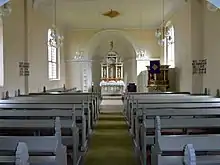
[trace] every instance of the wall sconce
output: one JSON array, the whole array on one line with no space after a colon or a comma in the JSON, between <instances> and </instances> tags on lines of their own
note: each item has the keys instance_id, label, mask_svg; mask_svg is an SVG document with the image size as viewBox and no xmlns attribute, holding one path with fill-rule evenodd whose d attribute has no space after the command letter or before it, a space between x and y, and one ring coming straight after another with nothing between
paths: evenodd
<instances>
[{"instance_id":1,"label":"wall sconce","mask_svg":"<svg viewBox=\"0 0 220 165\"><path fill-rule=\"evenodd\" d=\"M192 73L195 74L206 74L207 60L208 59L203 59L205 60L193 60L192 63Z\"/></svg>"}]
</instances>

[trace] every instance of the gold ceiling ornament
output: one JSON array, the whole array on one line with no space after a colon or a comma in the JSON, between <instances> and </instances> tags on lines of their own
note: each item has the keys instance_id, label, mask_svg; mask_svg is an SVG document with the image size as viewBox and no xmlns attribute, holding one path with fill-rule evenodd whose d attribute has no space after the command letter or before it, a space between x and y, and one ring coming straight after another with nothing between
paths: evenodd
<instances>
[{"instance_id":1,"label":"gold ceiling ornament","mask_svg":"<svg viewBox=\"0 0 220 165\"><path fill-rule=\"evenodd\" d=\"M111 10L104 13L101 15L106 16L112 18L118 17L120 14L118 11L114 10L111 9Z\"/></svg>"}]
</instances>

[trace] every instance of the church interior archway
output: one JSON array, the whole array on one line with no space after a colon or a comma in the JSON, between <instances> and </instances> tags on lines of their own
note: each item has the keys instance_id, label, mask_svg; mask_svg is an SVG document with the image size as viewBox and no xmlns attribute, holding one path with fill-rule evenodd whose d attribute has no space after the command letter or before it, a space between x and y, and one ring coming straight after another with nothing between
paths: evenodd
<instances>
[{"instance_id":1,"label":"church interior archway","mask_svg":"<svg viewBox=\"0 0 220 165\"><path fill-rule=\"evenodd\" d=\"M118 31L104 31L97 34L91 39L90 44L89 54L92 61L92 81L94 84L94 86L99 87L99 84L101 80L101 61L105 58L108 53L110 49L110 42L113 41L113 51L117 52L122 59L124 66L123 71L124 69L124 75L123 79L125 83L136 81L137 76L136 75L136 55L135 50L131 42L122 34Z\"/></svg>"}]
</instances>

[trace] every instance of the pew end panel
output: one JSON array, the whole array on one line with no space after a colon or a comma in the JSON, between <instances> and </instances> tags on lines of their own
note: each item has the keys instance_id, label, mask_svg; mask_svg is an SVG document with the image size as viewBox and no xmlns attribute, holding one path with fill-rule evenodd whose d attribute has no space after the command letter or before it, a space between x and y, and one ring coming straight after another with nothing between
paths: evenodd
<instances>
[{"instance_id":1,"label":"pew end panel","mask_svg":"<svg viewBox=\"0 0 220 165\"><path fill-rule=\"evenodd\" d=\"M189 158L189 154L184 155L184 148L186 154L187 149L193 145L194 150L195 148L195 153L199 153L199 158L198 156L197 164L214 164L220 160L220 145L219 141L220 139L220 135L162 135L161 129L164 127L163 123L161 124L162 119L158 116L156 116L154 125L155 129L155 136L147 137L144 132L145 139L144 137L143 156L143 164L150 164L163 165L174 164L178 165L179 164L183 164L183 160L187 160ZM148 145L152 145L151 151L146 151ZM145 129L150 126L145 121ZM207 118L202 120L212 121L212 119ZM193 123L192 125L186 124L187 127L193 127ZM206 124L200 122L202 128ZM179 122L178 124L176 124L181 127ZM174 124L173 127L178 127ZM151 155L146 153L151 152ZM184 163L191 163L189 161ZM217 122L216 125L220 126ZM185 123L189 123L186 120ZM209 125L211 126L213 124L213 123ZM172 127L171 125L167 127ZM199 127L199 124L196 125ZM206 162L205 160L206 157Z\"/></svg>"},{"instance_id":2,"label":"pew end panel","mask_svg":"<svg viewBox=\"0 0 220 165\"><path fill-rule=\"evenodd\" d=\"M14 162L17 164L21 164L23 165L27 163L27 159L32 164L36 162L44 164L52 163L54 164L67 165L67 157L66 148L61 142L61 128L60 119L61 118L57 117L55 123L55 135L50 137L40 137L42 136L34 137L35 136L27 137L18 136L16 137L1 137L0 140L1 143L0 148L1 152L2 151L11 151L13 154L15 150L16 155L10 155L12 156L4 155L6 156L1 155L0 160L3 163ZM45 153L52 153L55 155L51 156L45 155Z\"/></svg>"}]
</instances>

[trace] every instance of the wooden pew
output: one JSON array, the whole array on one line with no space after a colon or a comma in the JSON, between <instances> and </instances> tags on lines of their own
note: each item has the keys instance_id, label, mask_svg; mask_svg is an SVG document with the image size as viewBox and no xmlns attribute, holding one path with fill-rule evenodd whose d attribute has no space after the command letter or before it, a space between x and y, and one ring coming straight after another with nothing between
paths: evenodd
<instances>
[{"instance_id":1,"label":"wooden pew","mask_svg":"<svg viewBox=\"0 0 220 165\"><path fill-rule=\"evenodd\" d=\"M43 87L43 93L52 92L75 92L76 90L76 86L75 88L71 88L67 89L64 83L63 86L64 87L57 88L49 89L48 90L46 86Z\"/></svg>"},{"instance_id":2,"label":"wooden pew","mask_svg":"<svg viewBox=\"0 0 220 165\"><path fill-rule=\"evenodd\" d=\"M218 164L220 160L220 145L219 141L220 139L220 135L180 135L176 136L170 135L161 135L161 125L160 116L192 116L200 116L215 115L220 116L220 109L191 109L185 110L169 109L159 110L151 109L145 114L148 116L155 116L155 135L154 146L151 152L151 160L152 164L159 165L165 165L192 164L203 164L207 165L214 164ZM186 153L188 145L193 146L190 150L194 150L193 153ZM195 156L190 158L189 156ZM210 118L206 120L211 120ZM197 153L196 157L195 151Z\"/></svg>"},{"instance_id":3,"label":"wooden pew","mask_svg":"<svg viewBox=\"0 0 220 165\"><path fill-rule=\"evenodd\" d=\"M164 109L170 108L175 109L180 109L185 108L183 109L196 108L196 109L198 108L202 109L207 108L220 108L220 103L218 102L217 102L209 103L211 102L205 103L205 101L201 101L196 103L197 102L193 102L187 101L189 102L177 102L179 103L173 102L169 103L157 104L150 104L139 106L138 111L136 111L134 119L132 123L131 131L133 131L132 134L134 136L136 144L139 144L139 141L138 136L137 136L140 129L140 125L142 122L142 117L141 117L143 112L148 110L149 109L160 109L161 111Z\"/></svg>"},{"instance_id":4,"label":"wooden pew","mask_svg":"<svg viewBox=\"0 0 220 165\"><path fill-rule=\"evenodd\" d=\"M125 105L125 109L127 105L127 101L133 97L137 96L141 97L150 95L175 95L173 94L182 96L185 95L190 95L190 93L188 92L128 92L123 95L123 100L125 101L123 101Z\"/></svg>"},{"instance_id":5,"label":"wooden pew","mask_svg":"<svg viewBox=\"0 0 220 165\"><path fill-rule=\"evenodd\" d=\"M136 100L136 102L133 102L132 106L130 110L130 120L131 132L135 137L135 129L136 125L138 128L138 119L141 113L142 108L143 109L150 108L157 108L161 109L166 108L175 108L179 107L180 108L185 106L186 107L197 107L197 106L201 107L202 105L206 105L206 104L212 107L213 106L217 106L217 108L220 104L220 99L206 96L199 96L181 97L177 97L173 96L171 97L158 97L154 99L153 98L148 100Z\"/></svg>"},{"instance_id":6,"label":"wooden pew","mask_svg":"<svg viewBox=\"0 0 220 165\"><path fill-rule=\"evenodd\" d=\"M136 110L138 105L149 104L153 104L151 103L158 104L169 103L174 101L175 102L181 102L182 104L183 100L184 100L192 102L198 102L198 100L204 100L208 101L208 99L213 99L213 97L209 96L202 96L182 95L163 95L165 94L158 95L160 94L155 95L151 94L153 95L137 96L133 96L133 98L128 101L127 113L128 117L127 118L130 124L131 120L132 114L132 111L133 113L135 109ZM189 101L192 100L194 101ZM212 100L211 102L213 102Z\"/></svg>"},{"instance_id":7,"label":"wooden pew","mask_svg":"<svg viewBox=\"0 0 220 165\"><path fill-rule=\"evenodd\" d=\"M137 100L147 100L158 99L162 97L162 98L166 97L165 98L173 97L178 98L183 98L183 97L185 98L190 97L195 95L179 94L148 94L146 95L133 95L128 98L127 97L126 104L126 109L129 109L130 105L133 102ZM209 96L203 95L199 95L199 97L211 97ZM196 96L198 96L197 94Z\"/></svg>"},{"instance_id":8,"label":"wooden pew","mask_svg":"<svg viewBox=\"0 0 220 165\"><path fill-rule=\"evenodd\" d=\"M190 92L126 92L128 93L124 93L123 97L125 101L126 100L132 97L133 96L139 96L143 95L141 96L152 95L162 95L160 94L167 95L174 95L172 94L179 95L190 95Z\"/></svg>"},{"instance_id":9,"label":"wooden pew","mask_svg":"<svg viewBox=\"0 0 220 165\"><path fill-rule=\"evenodd\" d=\"M1 136L0 139L0 151L4 151L5 152L0 152L0 163L5 164L11 163L15 164L20 165L37 164L52 164L67 165L67 158L66 147L62 144L61 131L61 126L59 117L56 118L55 127L55 135L53 136L32 136L26 137L18 136L14 137L6 136Z\"/></svg>"},{"instance_id":10,"label":"wooden pew","mask_svg":"<svg viewBox=\"0 0 220 165\"><path fill-rule=\"evenodd\" d=\"M174 96L183 98L181 97L188 97L186 96L190 97L190 95L189 94L181 93L176 93L178 94L172 93L140 93L134 94L136 93L132 93L127 96L125 101L124 102L124 111L125 115L129 121L130 117L130 109L133 102L140 99L146 99L144 100L152 98L156 99L158 97L172 97Z\"/></svg>"},{"instance_id":11,"label":"wooden pew","mask_svg":"<svg viewBox=\"0 0 220 165\"><path fill-rule=\"evenodd\" d=\"M63 135L62 136L62 144L68 147L68 152L73 153L73 156L71 155L74 160L77 161L80 155L79 154L78 149L81 145L79 143L79 130L77 126L76 128L75 118L75 114L70 110L45 110L43 114L41 110L31 110L33 111L27 110L0 110L0 137L4 135L9 136L13 136L9 138L13 138L19 136L51 136L51 134L53 134L54 123L54 119L58 116L62 120L60 122Z\"/></svg>"},{"instance_id":12,"label":"wooden pew","mask_svg":"<svg viewBox=\"0 0 220 165\"><path fill-rule=\"evenodd\" d=\"M182 103L184 99L187 101L192 99L196 100L204 98L204 99L208 98L212 98L208 96L200 96L194 97L196 96L182 95L177 94L179 95L172 94L174 95L155 94L157 95L151 94L153 95L147 94L149 95L141 96L135 96L131 99L128 102L127 112L127 116L128 124L130 125L132 132L133 130L133 126L131 125L135 124L133 122L136 111L138 105L142 105L156 103L158 104L167 103L165 102L169 103L174 101L175 99L175 102L180 102ZM191 100L190 102L192 102Z\"/></svg>"},{"instance_id":13,"label":"wooden pew","mask_svg":"<svg viewBox=\"0 0 220 165\"><path fill-rule=\"evenodd\" d=\"M5 110L9 113L10 111L8 110L14 110L12 109L19 110L27 110L31 112L29 113L34 113L34 110L38 110L37 111L41 110L41 113L47 114L48 116L52 115L49 113L56 113L51 111L52 110L60 110L64 113L68 110L69 110L68 115L67 113L66 117L72 117L71 113L75 112L76 119L77 124L79 127L81 133L80 134L82 143L82 147L81 147L83 151L86 150L87 146L87 139L89 135L89 129L86 119L84 111L84 104L80 102L70 103L69 104L68 100L57 103L57 101L45 100L40 100L42 101L36 100L0 100L0 109ZM6 111L1 111L1 113L6 113ZM80 123L77 122L78 121L80 121ZM16 111L15 112L12 113L16 113Z\"/></svg>"},{"instance_id":14,"label":"wooden pew","mask_svg":"<svg viewBox=\"0 0 220 165\"><path fill-rule=\"evenodd\" d=\"M93 107L94 111L94 117L96 121L98 119L99 109L100 101L100 97L98 93L92 93L94 92L90 93L89 92L87 93L79 93L73 92L75 93L70 92L66 93L68 92L51 92L47 93L29 93L28 97L29 96L44 96L49 95L49 96L53 95L72 96L88 97L88 100L92 102L89 103L91 103L91 107Z\"/></svg>"},{"instance_id":15,"label":"wooden pew","mask_svg":"<svg viewBox=\"0 0 220 165\"><path fill-rule=\"evenodd\" d=\"M90 101L89 96L85 95L60 95L54 94L56 95L42 95L26 96L11 98L11 100L17 100L21 101L28 100L37 101L41 102L46 100L48 101L52 101L56 103L61 103L74 104L78 102L80 102L80 105L83 101L84 105L85 112L86 118L87 120L89 125L87 127L91 130L93 126L96 121L96 113L91 100ZM78 108L77 110L79 110Z\"/></svg>"},{"instance_id":16,"label":"wooden pew","mask_svg":"<svg viewBox=\"0 0 220 165\"><path fill-rule=\"evenodd\" d=\"M193 118L190 116L191 118L187 118L186 116L182 116L182 118L175 118L177 116L172 116L173 118L162 118L161 116L160 123L160 130L161 134L165 134L165 136L170 135L177 135L179 136L191 134L188 136L190 137L196 134L204 134L209 134L211 133L216 134L216 133L220 134L220 129L219 131L220 125L220 116L217 117L219 118ZM140 146L142 160L144 165L153 163L151 161L151 155L150 153L152 148L155 144L154 140L156 132L155 126L156 126L155 122L154 117L150 119L146 118L147 112L145 112L145 116L142 118L144 119L143 124L141 127L140 136ZM211 129L216 128L214 132L208 131L208 133L206 129ZM178 111L183 111L180 115L184 115L184 109L178 109ZM151 134L152 129L155 129L155 132L154 130Z\"/></svg>"}]
</instances>

